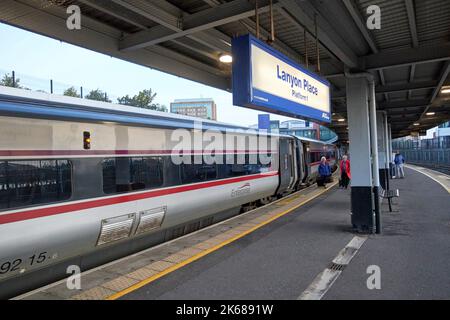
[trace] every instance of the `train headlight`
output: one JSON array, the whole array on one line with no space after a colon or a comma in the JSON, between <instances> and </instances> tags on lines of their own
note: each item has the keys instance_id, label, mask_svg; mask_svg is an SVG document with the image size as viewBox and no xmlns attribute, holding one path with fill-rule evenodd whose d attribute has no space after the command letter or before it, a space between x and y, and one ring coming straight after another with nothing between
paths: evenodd
<instances>
[{"instance_id":1,"label":"train headlight","mask_svg":"<svg viewBox=\"0 0 450 320\"><path fill-rule=\"evenodd\" d=\"M89 150L91 147L91 141L90 132L86 131L84 132L83 133L83 147L85 150Z\"/></svg>"}]
</instances>

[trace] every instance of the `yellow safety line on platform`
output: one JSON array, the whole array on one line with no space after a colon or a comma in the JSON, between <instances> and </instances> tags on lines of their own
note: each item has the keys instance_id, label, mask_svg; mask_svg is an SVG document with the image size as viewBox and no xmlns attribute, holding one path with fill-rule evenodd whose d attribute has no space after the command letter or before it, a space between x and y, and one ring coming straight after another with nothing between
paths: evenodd
<instances>
[{"instance_id":1,"label":"yellow safety line on platform","mask_svg":"<svg viewBox=\"0 0 450 320\"><path fill-rule=\"evenodd\" d=\"M152 282L197 260L245 236L268 224L277 219L287 214L300 207L323 194L328 191L338 183L334 182L330 187L321 191L317 194L305 200L291 208L284 211L253 227L246 231L223 242L211 248L201 252L163 271L137 283L130 287L110 296L105 299L108 300L115 300L128 294Z\"/></svg>"}]
</instances>

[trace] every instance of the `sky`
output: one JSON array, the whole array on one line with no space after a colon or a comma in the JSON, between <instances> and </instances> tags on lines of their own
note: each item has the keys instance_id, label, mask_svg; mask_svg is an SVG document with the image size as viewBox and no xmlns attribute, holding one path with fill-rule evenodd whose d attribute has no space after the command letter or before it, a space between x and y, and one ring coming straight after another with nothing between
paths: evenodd
<instances>
[{"instance_id":1,"label":"sky","mask_svg":"<svg viewBox=\"0 0 450 320\"><path fill-rule=\"evenodd\" d=\"M57 83L84 87L84 94L89 90L85 88L105 90L112 99L128 94L133 95L144 89L151 89L158 94L154 102L168 106L176 99L199 98L213 98L217 105L218 121L247 126L257 124L259 111L233 106L231 93L200 84L195 82L154 70L75 46L14 27L0 23L0 78L5 73L14 70L17 77L21 79L21 84L35 90L40 89L48 91L49 78L55 82L55 88L60 87ZM271 120L288 120L289 118L271 114Z\"/></svg>"}]
</instances>

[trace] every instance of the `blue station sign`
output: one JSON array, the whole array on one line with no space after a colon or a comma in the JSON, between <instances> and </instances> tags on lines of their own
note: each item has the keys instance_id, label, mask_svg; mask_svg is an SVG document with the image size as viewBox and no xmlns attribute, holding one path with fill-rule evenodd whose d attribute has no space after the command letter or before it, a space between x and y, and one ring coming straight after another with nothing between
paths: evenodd
<instances>
[{"instance_id":1,"label":"blue station sign","mask_svg":"<svg viewBox=\"0 0 450 320\"><path fill-rule=\"evenodd\" d=\"M330 93L330 82L303 68L287 57L251 35L245 35L233 39L232 43L233 63L233 101L234 105L275 113L287 116L315 120L321 122L331 122L330 111L331 106Z\"/></svg>"}]
</instances>

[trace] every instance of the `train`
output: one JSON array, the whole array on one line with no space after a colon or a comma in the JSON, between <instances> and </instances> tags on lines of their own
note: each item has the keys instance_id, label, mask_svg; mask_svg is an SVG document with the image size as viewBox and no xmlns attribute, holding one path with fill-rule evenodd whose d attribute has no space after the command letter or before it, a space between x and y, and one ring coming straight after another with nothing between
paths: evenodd
<instances>
[{"instance_id":1,"label":"train","mask_svg":"<svg viewBox=\"0 0 450 320\"><path fill-rule=\"evenodd\" d=\"M91 100L61 96L12 88L0 87L0 298L9 298L68 276L67 266L77 265L83 271L195 231L292 193L314 182L321 156L325 156L332 167L336 168L338 151L334 145L315 140L280 134L271 134L214 121ZM207 155L216 161L208 161L204 155L212 136L224 135L235 141L242 141L240 146L217 148ZM191 134L180 148L180 137ZM264 141L270 143L264 148L257 147ZM198 134L203 135L199 143L196 139ZM180 149L175 158L173 151Z\"/></svg>"}]
</instances>

